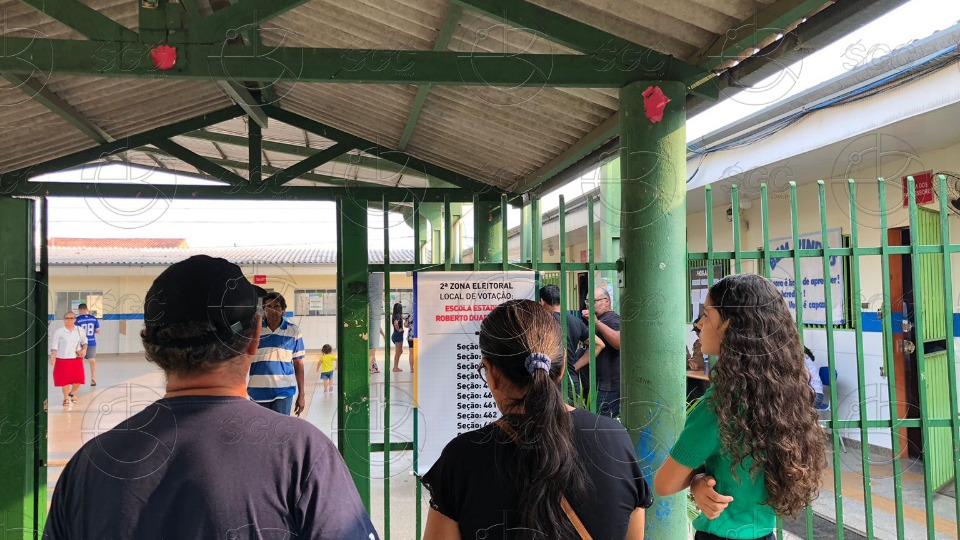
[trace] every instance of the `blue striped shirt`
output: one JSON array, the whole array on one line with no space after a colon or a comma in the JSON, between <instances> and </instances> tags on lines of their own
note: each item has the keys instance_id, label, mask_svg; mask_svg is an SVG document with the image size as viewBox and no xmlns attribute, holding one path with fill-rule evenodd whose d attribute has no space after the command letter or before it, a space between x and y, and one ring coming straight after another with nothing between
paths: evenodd
<instances>
[{"instance_id":1,"label":"blue striped shirt","mask_svg":"<svg viewBox=\"0 0 960 540\"><path fill-rule=\"evenodd\" d=\"M247 391L250 398L258 402L270 402L281 398L294 397L298 391L293 364L293 360L302 360L305 356L305 347L301 332L296 324L283 320L275 331L271 331L264 320L256 356L251 365Z\"/></svg>"}]
</instances>

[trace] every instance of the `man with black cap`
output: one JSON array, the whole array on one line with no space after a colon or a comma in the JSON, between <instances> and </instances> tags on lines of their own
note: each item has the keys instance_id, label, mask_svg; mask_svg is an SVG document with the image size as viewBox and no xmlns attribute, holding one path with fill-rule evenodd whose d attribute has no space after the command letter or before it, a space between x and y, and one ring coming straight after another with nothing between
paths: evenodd
<instances>
[{"instance_id":1,"label":"man with black cap","mask_svg":"<svg viewBox=\"0 0 960 540\"><path fill-rule=\"evenodd\" d=\"M339 452L325 435L305 421L273 411L247 399L246 377L258 344L262 313L260 305L263 290L250 284L237 266L225 260L200 255L170 266L156 279L147 294L144 309L145 328L141 333L147 359L162 368L166 376L166 395L112 429L89 440L65 467L54 492L43 538L260 538L266 535L289 538L366 539L378 538Z\"/></svg>"}]
</instances>

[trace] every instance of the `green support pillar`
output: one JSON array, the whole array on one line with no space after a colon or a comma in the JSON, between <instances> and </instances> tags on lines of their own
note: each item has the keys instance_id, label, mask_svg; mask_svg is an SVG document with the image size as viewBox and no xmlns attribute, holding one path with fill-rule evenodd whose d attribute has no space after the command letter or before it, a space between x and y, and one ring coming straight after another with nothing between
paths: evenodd
<instances>
[{"instance_id":1,"label":"green support pillar","mask_svg":"<svg viewBox=\"0 0 960 540\"><path fill-rule=\"evenodd\" d=\"M479 228L475 232L475 257L479 256L480 262L501 262L502 252L502 227L501 223L502 215L499 202L478 201L475 211L479 213Z\"/></svg>"},{"instance_id":2,"label":"green support pillar","mask_svg":"<svg viewBox=\"0 0 960 540\"><path fill-rule=\"evenodd\" d=\"M419 245L414 246L416 250L421 250L423 246L427 243L429 237L427 232L429 228L429 222L421 210L418 221L415 225L413 219L413 207L403 207L402 211L405 222L411 229L417 228L417 233L419 240Z\"/></svg>"},{"instance_id":3,"label":"green support pillar","mask_svg":"<svg viewBox=\"0 0 960 540\"><path fill-rule=\"evenodd\" d=\"M603 262L615 262L620 256L620 225L621 191L620 161L619 157L602 165L600 169L601 180L600 189L600 203L597 209L599 215L599 260ZM611 303L615 312L620 313L620 292L617 280L617 273L612 271L603 271L600 278L609 281L612 287Z\"/></svg>"},{"instance_id":4,"label":"green support pillar","mask_svg":"<svg viewBox=\"0 0 960 540\"><path fill-rule=\"evenodd\" d=\"M337 200L338 245L337 260L338 272L337 295L338 303L337 344L340 361L338 372L339 393L338 400L338 447L350 471L364 505L370 512L370 394L368 338L368 244L367 201L342 197Z\"/></svg>"},{"instance_id":5,"label":"green support pillar","mask_svg":"<svg viewBox=\"0 0 960 540\"><path fill-rule=\"evenodd\" d=\"M634 82L620 90L621 164L622 178L621 246L624 260L623 289L621 293L621 392L622 422L632 437L644 475L650 483L682 429L685 418L685 352L684 329L686 306L684 279L685 275L686 178L685 103L686 88L681 82ZM646 537L661 540L686 540L688 523L685 491L669 497L657 497L646 519ZM645 114L643 92L650 87L659 87L669 99L662 121L654 123Z\"/></svg>"},{"instance_id":6,"label":"green support pillar","mask_svg":"<svg viewBox=\"0 0 960 540\"><path fill-rule=\"evenodd\" d=\"M428 235L421 234L421 237L430 243L431 255L429 262L432 264L440 264L442 261L443 239L442 234L443 223L442 214L442 205L437 203L425 203L420 206L422 215L429 221L430 226Z\"/></svg>"},{"instance_id":7,"label":"green support pillar","mask_svg":"<svg viewBox=\"0 0 960 540\"><path fill-rule=\"evenodd\" d=\"M422 249L427 243L431 241L431 236L428 231L430 231L430 227L429 222L426 218L421 215L417 227L418 227L419 245L417 247L418 250Z\"/></svg>"},{"instance_id":8,"label":"green support pillar","mask_svg":"<svg viewBox=\"0 0 960 540\"><path fill-rule=\"evenodd\" d=\"M34 200L0 198L0 297L0 377L5 383L0 394L0 513L0 529L4 539L39 539L46 510L46 443L45 436L46 416L42 404L46 394L47 368L45 351L37 349L46 347L46 314L38 316L39 295L46 295L46 288L38 285L34 248Z\"/></svg>"},{"instance_id":9,"label":"green support pillar","mask_svg":"<svg viewBox=\"0 0 960 540\"><path fill-rule=\"evenodd\" d=\"M450 206L451 217L450 221L453 230L449 233L453 235L451 245L453 251L451 261L454 263L461 263L463 250L462 241L462 236L459 231L463 228L457 225L463 215L463 203L451 203Z\"/></svg>"},{"instance_id":10,"label":"green support pillar","mask_svg":"<svg viewBox=\"0 0 960 540\"><path fill-rule=\"evenodd\" d=\"M532 261L533 247L533 237L532 214L532 205L528 203L523 206L521 210L522 214L521 241L521 261L525 262Z\"/></svg>"}]
</instances>

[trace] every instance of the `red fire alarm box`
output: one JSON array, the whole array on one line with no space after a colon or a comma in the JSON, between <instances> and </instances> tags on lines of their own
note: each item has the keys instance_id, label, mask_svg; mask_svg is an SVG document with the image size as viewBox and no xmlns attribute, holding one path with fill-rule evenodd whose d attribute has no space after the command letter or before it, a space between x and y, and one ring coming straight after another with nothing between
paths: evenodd
<instances>
[{"instance_id":1,"label":"red fire alarm box","mask_svg":"<svg viewBox=\"0 0 960 540\"><path fill-rule=\"evenodd\" d=\"M267 281L267 276L265 275L254 275L254 284L257 285L265 285Z\"/></svg>"}]
</instances>

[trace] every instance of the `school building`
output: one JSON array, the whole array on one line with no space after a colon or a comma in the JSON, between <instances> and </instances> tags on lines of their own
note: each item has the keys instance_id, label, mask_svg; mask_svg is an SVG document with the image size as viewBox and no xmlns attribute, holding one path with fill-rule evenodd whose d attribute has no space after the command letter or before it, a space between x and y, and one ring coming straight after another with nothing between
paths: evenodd
<instances>
[{"instance_id":1,"label":"school building","mask_svg":"<svg viewBox=\"0 0 960 540\"><path fill-rule=\"evenodd\" d=\"M101 334L97 336L98 355L143 352L140 335L143 324L143 298L154 279L169 265L198 253L224 258L239 265L250 280L267 290L281 293L287 301L287 317L300 326L308 350L320 349L326 343L336 346L336 250L295 247L190 249L184 239L108 239L50 238L49 243L49 301L51 328L57 328L64 313L86 302L92 313L101 319ZM391 306L399 300L408 314L412 307L412 277L401 272L391 275ZM413 262L412 250L392 250L391 260L400 263ZM370 264L383 264L383 250L370 250Z\"/></svg>"}]
</instances>

